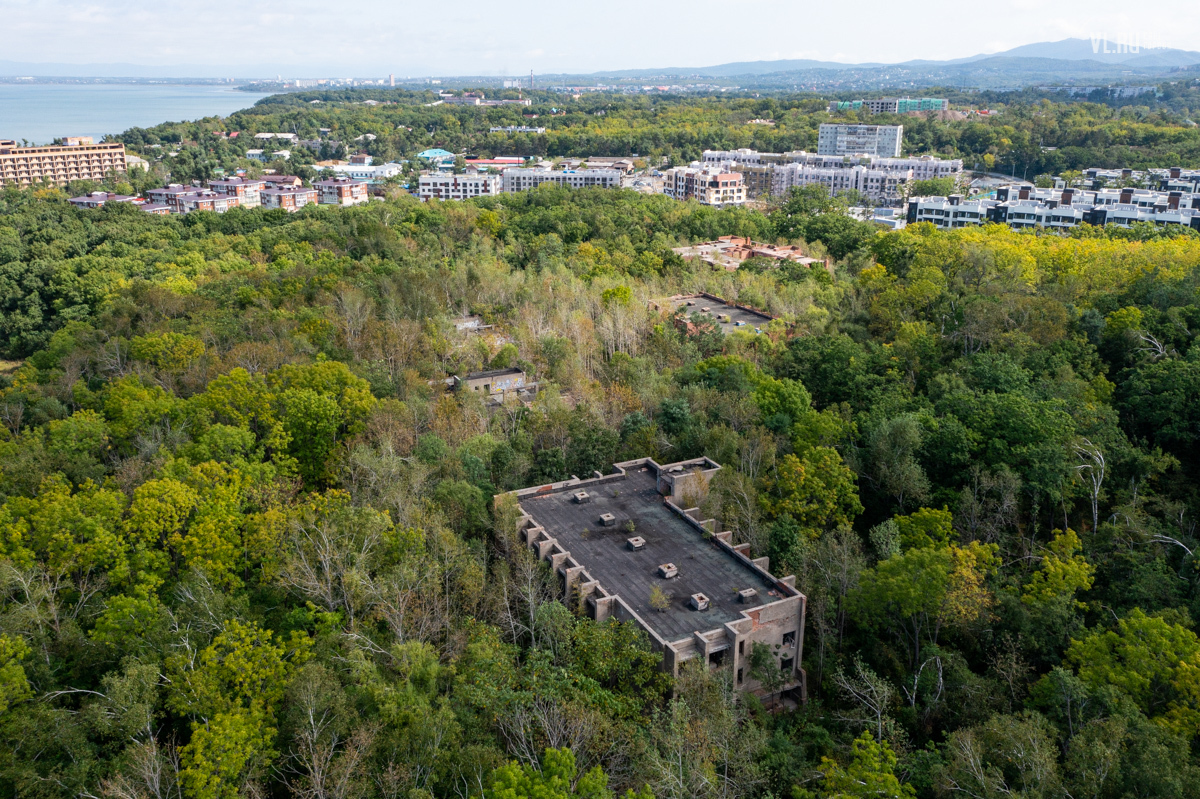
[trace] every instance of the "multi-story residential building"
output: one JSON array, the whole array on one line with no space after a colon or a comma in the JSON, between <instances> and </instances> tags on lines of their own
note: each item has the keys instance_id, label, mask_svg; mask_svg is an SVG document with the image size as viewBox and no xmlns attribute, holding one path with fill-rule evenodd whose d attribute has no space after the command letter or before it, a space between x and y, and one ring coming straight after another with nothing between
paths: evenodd
<instances>
[{"instance_id":1,"label":"multi-story residential building","mask_svg":"<svg viewBox=\"0 0 1200 799\"><path fill-rule=\"evenodd\" d=\"M279 185L262 190L261 195L262 208L271 209L282 209L293 213L306 205L318 203L318 193L316 189L301 186Z\"/></svg>"},{"instance_id":2,"label":"multi-story residential building","mask_svg":"<svg viewBox=\"0 0 1200 799\"><path fill-rule=\"evenodd\" d=\"M796 151L780 153L765 153L744 148L736 150L709 150L704 152L703 159L706 163L732 162L751 166L795 163L818 168L849 168L855 166L866 166L872 168L905 172L911 169L914 174L914 179L923 180L940 177L956 177L962 173L964 162L960 159L944 159L929 155L901 157L884 157L861 153L834 155Z\"/></svg>"},{"instance_id":3,"label":"multi-story residential building","mask_svg":"<svg viewBox=\"0 0 1200 799\"><path fill-rule=\"evenodd\" d=\"M313 187L319 191L319 204L348 206L368 202L367 184L365 182L342 177L338 177L314 182Z\"/></svg>"},{"instance_id":4,"label":"multi-story residential building","mask_svg":"<svg viewBox=\"0 0 1200 799\"><path fill-rule=\"evenodd\" d=\"M823 185L832 195L856 190L876 204L898 204L903 197L905 186L913 180L913 170L902 171L870 168L863 166L854 166L847 168L827 168L813 167L798 163L772 166L771 196L784 196L792 189L814 184Z\"/></svg>"},{"instance_id":5,"label":"multi-story residential building","mask_svg":"<svg viewBox=\"0 0 1200 799\"><path fill-rule=\"evenodd\" d=\"M907 222L911 224L922 222L928 222L941 229L950 229L981 225L988 221L988 212L997 202L990 199L981 199L965 201L961 195L953 195L949 197L924 197L909 199Z\"/></svg>"},{"instance_id":6,"label":"multi-story residential building","mask_svg":"<svg viewBox=\"0 0 1200 799\"><path fill-rule=\"evenodd\" d=\"M177 212L183 214L195 211L209 211L217 213L223 213L232 208L238 207L239 201L237 196L222 194L206 189L198 189L190 193L179 194L175 198Z\"/></svg>"},{"instance_id":7,"label":"multi-story residential building","mask_svg":"<svg viewBox=\"0 0 1200 799\"><path fill-rule=\"evenodd\" d=\"M256 160L264 163L277 160L290 160L291 151L287 150L281 150L266 152L260 149L252 149L246 151L245 158L252 160Z\"/></svg>"},{"instance_id":8,"label":"multi-story residential building","mask_svg":"<svg viewBox=\"0 0 1200 799\"><path fill-rule=\"evenodd\" d=\"M856 111L864 109L871 113L903 113L948 110L948 100L939 98L882 98L870 100L838 101L831 101L828 108L829 114L844 111Z\"/></svg>"},{"instance_id":9,"label":"multi-story residential building","mask_svg":"<svg viewBox=\"0 0 1200 799\"><path fill-rule=\"evenodd\" d=\"M263 141L274 139L282 140L293 143L298 142L298 135L294 133L279 133L263 132L254 135L254 140Z\"/></svg>"},{"instance_id":10,"label":"multi-story residential building","mask_svg":"<svg viewBox=\"0 0 1200 799\"><path fill-rule=\"evenodd\" d=\"M1174 167L1167 170L1149 170L1152 179L1160 191L1180 191L1188 193L1200 193L1200 170L1185 170L1178 167Z\"/></svg>"},{"instance_id":11,"label":"multi-story residential building","mask_svg":"<svg viewBox=\"0 0 1200 799\"><path fill-rule=\"evenodd\" d=\"M1030 200L1053 206L1066 205L1097 207L1128 205L1143 209L1164 210L1181 207L1200 207L1200 194L1176 190L1170 191L1160 191L1130 187L1101 189L1094 191L1071 188L1038 188L1026 185L1000 186L996 191L996 199L1000 201L1019 200Z\"/></svg>"},{"instance_id":12,"label":"multi-story residential building","mask_svg":"<svg viewBox=\"0 0 1200 799\"><path fill-rule=\"evenodd\" d=\"M895 158L856 154L837 156L795 151L781 153L763 153L748 149L726 151L705 151L703 158L706 164L724 164L726 168L741 172L746 180L748 198L785 193L789 188L815 182L844 189L849 184L866 194L876 203L894 203L900 198L901 186L912 181L946 177L957 178L963 173L962 159L942 159L927 155ZM864 169L872 174L857 176L826 174L841 171L851 172Z\"/></svg>"},{"instance_id":13,"label":"multi-story residential building","mask_svg":"<svg viewBox=\"0 0 1200 799\"><path fill-rule=\"evenodd\" d=\"M1130 188L1111 190L1089 191L1071 188L1039 189L1028 186L1011 186L998 189L996 198L965 200L960 196L911 198L908 203L907 223L928 222L944 230L989 223L1004 224L1015 229L1041 228L1051 230L1065 231L1082 224L1101 226L1113 225L1127 227L1138 222L1148 222L1157 225L1184 225L1200 230L1200 195L1176 191L1160 192Z\"/></svg>"},{"instance_id":14,"label":"multi-story residential building","mask_svg":"<svg viewBox=\"0 0 1200 799\"><path fill-rule=\"evenodd\" d=\"M460 96L448 94L440 94L440 100L446 104L451 105L459 105L478 106L484 104L485 96L483 93L473 92L465 92Z\"/></svg>"},{"instance_id":15,"label":"multi-story residential building","mask_svg":"<svg viewBox=\"0 0 1200 799\"><path fill-rule=\"evenodd\" d=\"M945 159L927 155L918 156L894 158L876 158L871 160L870 164L871 168L889 171L905 171L912 170L912 180L927 180L939 178L949 178L958 179L963 173L963 159Z\"/></svg>"},{"instance_id":16,"label":"multi-story residential building","mask_svg":"<svg viewBox=\"0 0 1200 799\"><path fill-rule=\"evenodd\" d=\"M403 173L403 164L392 162L381 164L373 164L369 161L356 163L352 158L350 163L318 163L317 167L324 171L332 172L334 175L367 182L368 184L379 183Z\"/></svg>"},{"instance_id":17,"label":"multi-story residential building","mask_svg":"<svg viewBox=\"0 0 1200 799\"><path fill-rule=\"evenodd\" d=\"M260 193L266 184L263 180L259 180L240 177L234 177L217 180L208 181L208 188L219 194L236 197L240 207L251 208L259 207L261 203Z\"/></svg>"},{"instance_id":18,"label":"multi-story residential building","mask_svg":"<svg viewBox=\"0 0 1200 799\"><path fill-rule=\"evenodd\" d=\"M1144 183L1147 176L1145 172L1128 169L1108 169L1090 168L1083 171L1083 175L1090 183L1092 189L1097 190L1109 185L1118 185L1129 182Z\"/></svg>"},{"instance_id":19,"label":"multi-story residential building","mask_svg":"<svg viewBox=\"0 0 1200 799\"><path fill-rule=\"evenodd\" d=\"M171 213L183 214L202 210L222 213L239 205L239 198L235 193L227 194L196 186L173 184L169 186L146 191L146 196L151 204L166 206Z\"/></svg>"},{"instance_id":20,"label":"multi-story residential building","mask_svg":"<svg viewBox=\"0 0 1200 799\"><path fill-rule=\"evenodd\" d=\"M675 167L664 171L663 193L678 200L695 199L702 204L715 206L740 205L746 202L746 188L744 179L742 174L719 165L706 165L699 162L694 162L686 167Z\"/></svg>"},{"instance_id":21,"label":"multi-story residential building","mask_svg":"<svg viewBox=\"0 0 1200 799\"><path fill-rule=\"evenodd\" d=\"M147 203L140 206L140 210L149 214L165 216L170 215L171 211L171 207L167 205L159 203Z\"/></svg>"},{"instance_id":22,"label":"multi-story residential building","mask_svg":"<svg viewBox=\"0 0 1200 799\"><path fill-rule=\"evenodd\" d=\"M870 155L886 157L900 157L903 130L903 126L848 124L823 124L819 126L817 154L822 155L845 155L862 153Z\"/></svg>"},{"instance_id":23,"label":"multi-story residential building","mask_svg":"<svg viewBox=\"0 0 1200 799\"><path fill-rule=\"evenodd\" d=\"M489 133L505 133L512 134L519 133L544 134L547 128L541 127L518 126L494 126L489 129Z\"/></svg>"},{"instance_id":24,"label":"multi-story residential building","mask_svg":"<svg viewBox=\"0 0 1200 799\"><path fill-rule=\"evenodd\" d=\"M180 197L202 191L198 186L175 184L169 184L169 186L146 190L145 194L148 201L152 204L159 204L166 205L174 213L183 213L180 209Z\"/></svg>"},{"instance_id":25,"label":"multi-story residential building","mask_svg":"<svg viewBox=\"0 0 1200 799\"><path fill-rule=\"evenodd\" d=\"M555 170L535 168L514 168L504 170L501 185L503 193L512 193L532 189L544 183L552 183L560 187L581 188L593 187L606 188L620 188L621 172L614 169Z\"/></svg>"},{"instance_id":26,"label":"multi-story residential building","mask_svg":"<svg viewBox=\"0 0 1200 799\"><path fill-rule=\"evenodd\" d=\"M111 202L117 203L126 202L137 202L137 198L129 195L123 195L101 191L97 191L89 194L77 197L69 198L69 202L77 207L82 208L93 209L101 207L105 204Z\"/></svg>"},{"instance_id":27,"label":"multi-story residential building","mask_svg":"<svg viewBox=\"0 0 1200 799\"><path fill-rule=\"evenodd\" d=\"M269 187L290 187L297 188L303 185L302 180L297 176L273 174L264 174L260 179Z\"/></svg>"},{"instance_id":28,"label":"multi-story residential building","mask_svg":"<svg viewBox=\"0 0 1200 799\"><path fill-rule=\"evenodd\" d=\"M59 146L31 147L19 146L16 141L0 139L0 187L9 186L23 187L45 181L62 186L74 180L101 180L115 173L121 173L127 170L124 144L111 142L92 144L88 137L79 137L80 144Z\"/></svg>"},{"instance_id":29,"label":"multi-story residential building","mask_svg":"<svg viewBox=\"0 0 1200 799\"><path fill-rule=\"evenodd\" d=\"M418 197L425 202L431 199L450 200L463 200L475 197L500 195L502 179L499 175L476 172L458 175L450 174L439 174L423 175L419 178Z\"/></svg>"}]
</instances>

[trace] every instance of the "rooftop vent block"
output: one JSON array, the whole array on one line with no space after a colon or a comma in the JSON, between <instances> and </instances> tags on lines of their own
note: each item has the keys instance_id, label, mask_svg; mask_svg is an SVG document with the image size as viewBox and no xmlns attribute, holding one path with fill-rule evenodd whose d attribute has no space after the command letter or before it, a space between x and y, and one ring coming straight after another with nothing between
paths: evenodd
<instances>
[{"instance_id":1,"label":"rooftop vent block","mask_svg":"<svg viewBox=\"0 0 1200 799\"><path fill-rule=\"evenodd\" d=\"M616 525L616 517L610 513L604 513L599 516L599 523L605 527L611 527Z\"/></svg>"},{"instance_id":2,"label":"rooftop vent block","mask_svg":"<svg viewBox=\"0 0 1200 799\"><path fill-rule=\"evenodd\" d=\"M691 595L690 604L692 608L698 611L704 611L708 609L710 605L710 601L708 597L701 593L698 593Z\"/></svg>"},{"instance_id":3,"label":"rooftop vent block","mask_svg":"<svg viewBox=\"0 0 1200 799\"><path fill-rule=\"evenodd\" d=\"M678 573L678 569L674 563L665 563L658 566L658 572L661 577L668 579L675 577Z\"/></svg>"},{"instance_id":4,"label":"rooftop vent block","mask_svg":"<svg viewBox=\"0 0 1200 799\"><path fill-rule=\"evenodd\" d=\"M751 603L757 598L757 591L753 588L738 590L738 599L740 603L747 604Z\"/></svg>"},{"instance_id":5,"label":"rooftop vent block","mask_svg":"<svg viewBox=\"0 0 1200 799\"><path fill-rule=\"evenodd\" d=\"M642 550L645 546L646 542L644 538L639 536L635 536L627 539L627 545L628 549L635 552Z\"/></svg>"},{"instance_id":6,"label":"rooftop vent block","mask_svg":"<svg viewBox=\"0 0 1200 799\"><path fill-rule=\"evenodd\" d=\"M590 501L590 495L585 491L580 491L573 494L573 499L575 503L580 504L586 503Z\"/></svg>"}]
</instances>

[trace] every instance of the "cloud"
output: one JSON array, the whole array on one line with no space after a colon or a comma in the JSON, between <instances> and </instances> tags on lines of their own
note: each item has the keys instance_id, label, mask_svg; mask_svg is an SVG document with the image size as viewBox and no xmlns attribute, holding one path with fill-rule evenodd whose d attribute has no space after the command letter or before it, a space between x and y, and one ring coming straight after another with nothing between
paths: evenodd
<instances>
[{"instance_id":1,"label":"cloud","mask_svg":"<svg viewBox=\"0 0 1200 799\"><path fill-rule=\"evenodd\" d=\"M350 13L333 16L326 0L290 0L285 6L268 0L207 0L202 4L154 4L139 0L0 0L0 14L7 32L2 58L13 61L87 63L119 61L161 65L210 63L239 76L247 66L270 64L272 74L280 70L307 77L329 74L478 74L502 62L517 72L587 72L610 69L713 65L717 63L792 58L853 62L956 58L1005 49L1020 44L1107 32L1110 37L1133 33L1162 45L1195 49L1194 32L1200 28L1200 4L1146 4L1131 12L1126 0L1058 0L1049 9L1043 0L1015 0L1027 13L996 15L994 8L946 0L920 0L898 12L893 0L859 0L848 23L845 5L767 0L574 0L568 23L557 0L515 0L498 13L495 5L476 0L446 0L433 6L408 0L359 0ZM616 33L603 22L628 20L628 29ZM704 47L708 30L720 41L720 47ZM737 35L721 34L727 26Z\"/></svg>"}]
</instances>

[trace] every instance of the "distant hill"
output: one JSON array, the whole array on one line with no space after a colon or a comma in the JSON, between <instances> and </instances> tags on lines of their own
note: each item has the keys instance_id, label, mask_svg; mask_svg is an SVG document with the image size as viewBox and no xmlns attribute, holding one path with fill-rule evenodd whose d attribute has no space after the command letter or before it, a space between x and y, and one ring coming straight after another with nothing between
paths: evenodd
<instances>
[{"instance_id":1,"label":"distant hill","mask_svg":"<svg viewBox=\"0 0 1200 799\"><path fill-rule=\"evenodd\" d=\"M1072 38L1054 42L1036 43L1017 47L991 56L1046 58L1079 61L1096 61L1102 63L1116 63L1152 67L1176 67L1200 63L1200 52L1166 48L1142 48L1137 52L1118 52L1118 43L1114 41L1079 39ZM976 60L982 56L976 56L969 60Z\"/></svg>"},{"instance_id":2,"label":"distant hill","mask_svg":"<svg viewBox=\"0 0 1200 799\"><path fill-rule=\"evenodd\" d=\"M939 85L990 88L1013 88L1032 84L1087 81L1109 83L1139 81L1200 64L1200 52L1169 48L1141 49L1139 53L1117 52L1118 43L1086 39L1066 39L1055 42L1032 43L1001 52L946 60L912 60L895 64L877 62L851 63L806 59L735 62L708 66L607 70L584 75L547 75L548 80L582 80L610 78L622 81L717 81L747 87L796 88L811 90L841 90L900 89ZM163 66L125 63L99 63L79 64L0 61L0 77L177 79L184 78L229 78L228 67L220 62ZM313 66L281 65L254 65L235 68L240 79L272 78L276 75L311 75Z\"/></svg>"},{"instance_id":3,"label":"distant hill","mask_svg":"<svg viewBox=\"0 0 1200 799\"><path fill-rule=\"evenodd\" d=\"M927 71L944 71L948 75L1004 68L1013 69L1017 75L1035 71L1041 79L1064 79L1074 75L1104 77L1119 80L1128 70L1139 75L1152 75L1174 68L1200 64L1200 52L1168 48L1141 49L1138 53L1117 52L1118 42L1093 41L1088 39L1066 39L1061 41L1029 44L1001 52L948 60L912 60L895 64L875 62L849 63L803 59L739 62L702 67L672 67L596 72L596 76L620 78L690 77L730 78L824 71L881 70L892 68Z\"/></svg>"}]
</instances>

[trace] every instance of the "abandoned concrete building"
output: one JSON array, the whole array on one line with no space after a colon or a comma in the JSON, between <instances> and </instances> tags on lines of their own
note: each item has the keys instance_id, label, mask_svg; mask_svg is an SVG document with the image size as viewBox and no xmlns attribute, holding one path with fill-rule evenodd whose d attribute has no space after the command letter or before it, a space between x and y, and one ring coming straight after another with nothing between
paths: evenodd
<instances>
[{"instance_id":1,"label":"abandoned concrete building","mask_svg":"<svg viewBox=\"0 0 1200 799\"><path fill-rule=\"evenodd\" d=\"M694 332L688 318L693 314L710 317L726 335L738 330L759 334L765 331L770 323L775 317L753 308L724 300L712 294L702 293L673 295L669 297L652 299L648 304L651 310L657 312L670 311L674 312L677 326L690 334Z\"/></svg>"},{"instance_id":2,"label":"abandoned concrete building","mask_svg":"<svg viewBox=\"0 0 1200 799\"><path fill-rule=\"evenodd\" d=\"M781 692L803 701L806 689L802 659L806 597L796 589L794 576L773 577L766 557L751 558L748 544L732 545L730 532L716 532L714 520L700 520L697 506L721 466L707 457L665 465L648 458L614 464L614 473L512 491L520 511L518 528L526 544L553 569L565 602L579 602L592 619L633 621L646 631L654 648L662 654L664 670L676 675L684 662L701 658L712 668L728 666L739 689L766 695L767 689L751 675L750 658L755 644L767 645L781 671Z\"/></svg>"},{"instance_id":3,"label":"abandoned concrete building","mask_svg":"<svg viewBox=\"0 0 1200 799\"><path fill-rule=\"evenodd\" d=\"M526 387L526 374L522 369L513 367L511 368L477 372L467 374L465 378L454 378L456 388L488 395L503 394L508 391L515 391Z\"/></svg>"}]
</instances>

